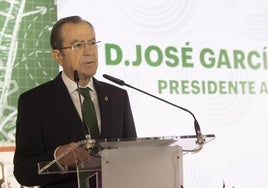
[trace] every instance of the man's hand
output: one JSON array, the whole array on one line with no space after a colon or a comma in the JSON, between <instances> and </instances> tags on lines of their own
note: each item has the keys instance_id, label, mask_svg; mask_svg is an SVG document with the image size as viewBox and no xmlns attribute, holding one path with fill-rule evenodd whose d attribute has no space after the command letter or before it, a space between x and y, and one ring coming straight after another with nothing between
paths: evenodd
<instances>
[{"instance_id":1,"label":"man's hand","mask_svg":"<svg viewBox=\"0 0 268 188\"><path fill-rule=\"evenodd\" d=\"M68 153L57 161L59 163L64 166L68 166L73 167L86 161L87 161L92 158L87 150L79 146L76 145L78 144L74 142L69 144L68 144L58 147L56 151L55 156L57 158L65 153Z\"/></svg>"}]
</instances>

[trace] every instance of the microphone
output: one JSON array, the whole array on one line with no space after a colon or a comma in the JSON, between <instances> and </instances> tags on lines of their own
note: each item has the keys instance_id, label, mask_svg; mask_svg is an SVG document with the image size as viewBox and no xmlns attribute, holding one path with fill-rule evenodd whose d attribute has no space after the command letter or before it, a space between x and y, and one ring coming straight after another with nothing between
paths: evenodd
<instances>
[{"instance_id":1,"label":"microphone","mask_svg":"<svg viewBox=\"0 0 268 188\"><path fill-rule=\"evenodd\" d=\"M85 120L83 110L81 96L81 91L79 85L79 79L80 81L79 77L78 72L77 70L74 70L74 81L75 81L77 85L77 89L79 97L80 109L81 107L82 121L83 127L86 137L87 138L91 139L90 137L89 130L85 122Z\"/></svg>"},{"instance_id":2,"label":"microphone","mask_svg":"<svg viewBox=\"0 0 268 188\"><path fill-rule=\"evenodd\" d=\"M170 102L156 96L142 90L132 86L124 82L124 81L106 74L103 74L103 77L113 82L122 86L126 86L136 90L150 96L161 101L173 106L187 112L191 114L191 115L194 119L194 125L195 131L197 138L196 144L197 143L199 145L203 145L205 141L205 140L201 132L201 130L198 122L195 116L191 111L187 109Z\"/></svg>"}]
</instances>

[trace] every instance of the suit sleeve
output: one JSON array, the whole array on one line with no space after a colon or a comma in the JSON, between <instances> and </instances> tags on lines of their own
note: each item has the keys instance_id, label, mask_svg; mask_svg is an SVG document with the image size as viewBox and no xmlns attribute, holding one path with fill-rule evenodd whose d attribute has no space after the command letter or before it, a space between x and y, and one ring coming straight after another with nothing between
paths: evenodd
<instances>
[{"instance_id":1,"label":"suit sleeve","mask_svg":"<svg viewBox=\"0 0 268 188\"><path fill-rule=\"evenodd\" d=\"M39 120L38 109L39 111L38 102L31 98L21 95L18 102L18 110L16 126L16 148L14 156L14 175L19 183L26 186L30 186L37 185L46 184L53 181L57 181L58 177L60 179L64 176L60 175L38 175L38 163L40 162L49 161L53 160L54 149L48 150L46 151L45 145L42 141L42 132L41 123Z\"/></svg>"}]
</instances>

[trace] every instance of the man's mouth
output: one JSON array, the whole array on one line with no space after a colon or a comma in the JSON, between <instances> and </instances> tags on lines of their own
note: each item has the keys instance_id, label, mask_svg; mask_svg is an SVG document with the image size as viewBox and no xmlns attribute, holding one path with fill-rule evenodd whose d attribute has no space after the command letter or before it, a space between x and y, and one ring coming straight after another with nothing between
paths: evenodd
<instances>
[{"instance_id":1,"label":"man's mouth","mask_svg":"<svg viewBox=\"0 0 268 188\"><path fill-rule=\"evenodd\" d=\"M94 64L94 61L86 61L88 62L84 62L83 64Z\"/></svg>"}]
</instances>

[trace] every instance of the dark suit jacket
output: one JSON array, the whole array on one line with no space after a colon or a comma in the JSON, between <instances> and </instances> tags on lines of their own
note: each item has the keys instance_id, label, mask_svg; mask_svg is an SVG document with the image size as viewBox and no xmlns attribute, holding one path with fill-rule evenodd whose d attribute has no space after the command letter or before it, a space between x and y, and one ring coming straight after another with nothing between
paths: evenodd
<instances>
[{"instance_id":1,"label":"dark suit jacket","mask_svg":"<svg viewBox=\"0 0 268 188\"><path fill-rule=\"evenodd\" d=\"M85 135L82 126L82 122L63 81L60 74L53 80L21 94L18 101L18 111L16 127L16 149L14 157L14 174L17 180L20 184L28 186L39 185L43 187L56 188L72 188L77 187L76 174L38 175L37 163L43 161L49 161L53 160L54 151L56 147L73 142L77 142L85 139ZM109 84L94 79L95 88L97 92L101 116L101 138L136 138L136 132L134 122L127 92L124 90Z\"/></svg>"}]
</instances>

